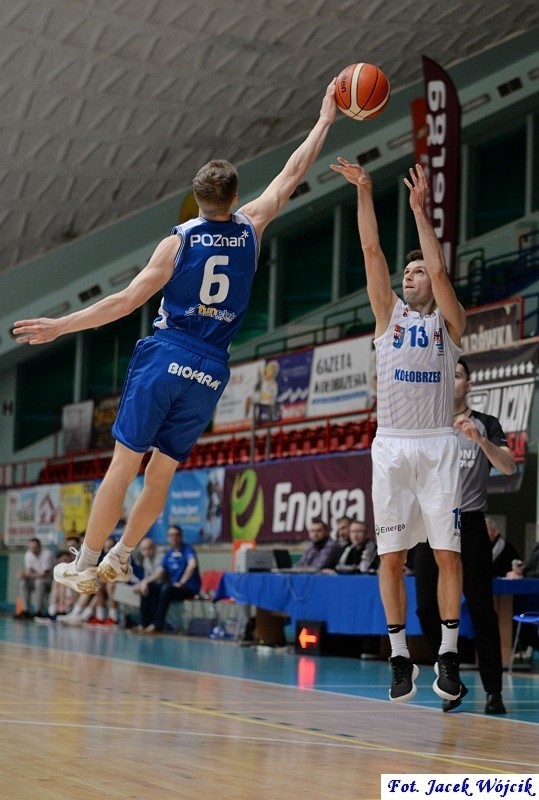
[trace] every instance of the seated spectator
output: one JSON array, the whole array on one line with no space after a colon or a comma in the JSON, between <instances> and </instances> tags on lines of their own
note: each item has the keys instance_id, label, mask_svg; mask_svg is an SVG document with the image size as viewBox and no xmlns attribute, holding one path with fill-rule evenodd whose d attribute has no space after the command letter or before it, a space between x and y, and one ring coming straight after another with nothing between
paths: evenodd
<instances>
[{"instance_id":1,"label":"seated spectator","mask_svg":"<svg viewBox=\"0 0 539 800\"><path fill-rule=\"evenodd\" d=\"M315 570L334 569L339 559L342 549L341 545L330 537L328 525L320 518L317 518L312 521L308 531L309 538L311 543L307 549L302 555L296 565L297 568L308 567Z\"/></svg>"},{"instance_id":2,"label":"seated spectator","mask_svg":"<svg viewBox=\"0 0 539 800\"><path fill-rule=\"evenodd\" d=\"M142 632L150 634L162 632L165 628L168 610L171 602L191 599L199 592L201 583L196 552L192 546L183 542L183 532L179 526L169 526L167 536L170 546L163 556L160 566L151 574L140 582L139 589L142 598L144 590L154 583L160 583L159 593L153 618L149 624L143 628Z\"/></svg>"},{"instance_id":3,"label":"seated spectator","mask_svg":"<svg viewBox=\"0 0 539 800\"><path fill-rule=\"evenodd\" d=\"M35 616L47 616L44 607L44 602L51 586L52 580L52 572L54 565L54 556L49 550L42 547L41 542L38 538L32 538L24 555L24 568L17 574L18 582L18 593L21 603L21 609L14 615L14 619L33 619L30 611L32 595L35 591L34 604Z\"/></svg>"},{"instance_id":4,"label":"seated spectator","mask_svg":"<svg viewBox=\"0 0 539 800\"><path fill-rule=\"evenodd\" d=\"M161 564L161 559L158 553L156 544L150 537L146 537L139 543L137 556L133 560L134 572L137 562L140 566L142 572L139 582L134 585L133 591L140 596L140 624L133 629L139 633L153 623L160 594L161 582L157 581L148 582L146 579L153 575L159 568Z\"/></svg>"},{"instance_id":5,"label":"seated spectator","mask_svg":"<svg viewBox=\"0 0 539 800\"><path fill-rule=\"evenodd\" d=\"M34 621L47 624L56 621L58 615L64 615L69 613L73 607L76 599L74 592L70 589L53 580L50 588L47 611L47 615L35 615ZM69 563L73 561L75 557L73 550L77 551L80 547L80 541L78 537L71 536L65 539L65 548L57 551L55 563Z\"/></svg>"},{"instance_id":6,"label":"seated spectator","mask_svg":"<svg viewBox=\"0 0 539 800\"><path fill-rule=\"evenodd\" d=\"M350 533L351 519L345 516L337 519L336 525L335 540L340 544L343 549L349 546L351 542L350 537Z\"/></svg>"},{"instance_id":7,"label":"seated spectator","mask_svg":"<svg viewBox=\"0 0 539 800\"><path fill-rule=\"evenodd\" d=\"M364 573L368 572L375 573L377 569L379 561L377 551L376 542L368 537L368 527L365 522L355 520L350 523L350 544L346 546L342 552L336 567L336 572L359 572Z\"/></svg>"},{"instance_id":8,"label":"seated spectator","mask_svg":"<svg viewBox=\"0 0 539 800\"><path fill-rule=\"evenodd\" d=\"M511 579L534 578L539 578L539 542L537 542L533 548L525 563L518 559L513 562L512 569L507 573L506 577ZM523 625L520 632L519 641L521 648L530 655L535 650L539 650L539 632L535 626L531 625Z\"/></svg>"},{"instance_id":9,"label":"seated spectator","mask_svg":"<svg viewBox=\"0 0 539 800\"><path fill-rule=\"evenodd\" d=\"M69 613L61 616L57 616L57 620L61 625L72 626L80 626L89 621L95 614L95 595L87 594L82 594L77 597L75 604Z\"/></svg>"},{"instance_id":10,"label":"seated spectator","mask_svg":"<svg viewBox=\"0 0 539 800\"><path fill-rule=\"evenodd\" d=\"M95 595L87 594L78 595L75 603L69 613L57 617L58 622L63 625L70 626L81 626L85 624L98 625L106 624L108 626L117 624L118 620L117 604L114 599L114 590L115 584L107 584L102 581L99 590ZM100 556L100 561L114 544L116 540L111 536L106 540L104 548Z\"/></svg>"},{"instance_id":11,"label":"seated spectator","mask_svg":"<svg viewBox=\"0 0 539 800\"><path fill-rule=\"evenodd\" d=\"M493 577L505 577L508 572L512 570L512 561L521 559L520 558L514 546L505 540L502 536L500 531L492 519L486 518L485 520L489 537L491 541L493 566Z\"/></svg>"},{"instance_id":12,"label":"seated spectator","mask_svg":"<svg viewBox=\"0 0 539 800\"><path fill-rule=\"evenodd\" d=\"M96 625L117 626L119 620L118 607L114 596L116 588L116 584L99 579L99 589L90 602L90 606L93 610L92 616L86 620L87 624ZM105 540L98 564L114 546L116 542L115 536L111 535Z\"/></svg>"},{"instance_id":13,"label":"seated spectator","mask_svg":"<svg viewBox=\"0 0 539 800\"><path fill-rule=\"evenodd\" d=\"M512 568L506 575L506 577L514 579L527 578L539 578L539 542L537 542L524 564L518 557L512 564Z\"/></svg>"}]
</instances>

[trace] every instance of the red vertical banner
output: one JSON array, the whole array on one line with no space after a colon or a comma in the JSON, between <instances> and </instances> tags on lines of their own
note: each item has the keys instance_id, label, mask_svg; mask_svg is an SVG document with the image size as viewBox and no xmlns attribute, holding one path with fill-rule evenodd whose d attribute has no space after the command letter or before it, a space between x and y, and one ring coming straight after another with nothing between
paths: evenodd
<instances>
[{"instance_id":1,"label":"red vertical banner","mask_svg":"<svg viewBox=\"0 0 539 800\"><path fill-rule=\"evenodd\" d=\"M414 146L414 158L415 162L421 165L430 184L430 166L427 139L427 135L428 131L426 119L427 107L425 97L420 97L413 100L411 104ZM430 198L429 194L427 210L430 218L431 217Z\"/></svg>"},{"instance_id":2,"label":"red vertical banner","mask_svg":"<svg viewBox=\"0 0 539 800\"><path fill-rule=\"evenodd\" d=\"M457 91L451 79L444 69L427 57L422 56L425 90L428 159L430 170L431 202L431 217L434 228L443 250L446 264L451 280L455 279L456 252L457 244L460 173L460 145L461 111Z\"/></svg>"}]
</instances>

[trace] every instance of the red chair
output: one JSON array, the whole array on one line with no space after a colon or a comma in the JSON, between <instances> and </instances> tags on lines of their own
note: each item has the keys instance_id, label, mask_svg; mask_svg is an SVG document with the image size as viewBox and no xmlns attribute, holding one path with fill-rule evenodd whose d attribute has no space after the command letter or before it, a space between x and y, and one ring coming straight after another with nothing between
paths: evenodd
<instances>
[{"instance_id":1,"label":"red chair","mask_svg":"<svg viewBox=\"0 0 539 800\"><path fill-rule=\"evenodd\" d=\"M218 585L223 573L222 571L214 569L204 570L201 574L201 584L199 592L193 598L183 601L185 605L190 607L190 618L196 615L195 610L199 609L202 616L206 618L213 618L217 616L213 599Z\"/></svg>"},{"instance_id":2,"label":"red chair","mask_svg":"<svg viewBox=\"0 0 539 800\"><path fill-rule=\"evenodd\" d=\"M280 458L282 454L283 444L283 433L281 428L277 432L270 435L269 456L270 459Z\"/></svg>"},{"instance_id":3,"label":"red chair","mask_svg":"<svg viewBox=\"0 0 539 800\"><path fill-rule=\"evenodd\" d=\"M319 426L313 429L312 436L311 454L317 454L325 453L328 451L327 430L325 426Z\"/></svg>"},{"instance_id":4,"label":"red chair","mask_svg":"<svg viewBox=\"0 0 539 800\"><path fill-rule=\"evenodd\" d=\"M282 454L289 457L302 456L311 451L312 448L308 445L306 447L306 437L307 435L305 430L296 430L288 432L288 441L287 450Z\"/></svg>"},{"instance_id":5,"label":"red chair","mask_svg":"<svg viewBox=\"0 0 539 800\"><path fill-rule=\"evenodd\" d=\"M250 441L247 437L243 437L236 441L235 456L235 463L247 463L250 461L251 453L251 445Z\"/></svg>"},{"instance_id":6,"label":"red chair","mask_svg":"<svg viewBox=\"0 0 539 800\"><path fill-rule=\"evenodd\" d=\"M266 433L256 436L255 443L255 461L258 462L263 461L268 459L269 455L267 451L269 446Z\"/></svg>"},{"instance_id":7,"label":"red chair","mask_svg":"<svg viewBox=\"0 0 539 800\"><path fill-rule=\"evenodd\" d=\"M330 429L329 442L329 451L334 452L340 450L342 445L343 440L344 432L343 426L339 425L332 425Z\"/></svg>"}]
</instances>

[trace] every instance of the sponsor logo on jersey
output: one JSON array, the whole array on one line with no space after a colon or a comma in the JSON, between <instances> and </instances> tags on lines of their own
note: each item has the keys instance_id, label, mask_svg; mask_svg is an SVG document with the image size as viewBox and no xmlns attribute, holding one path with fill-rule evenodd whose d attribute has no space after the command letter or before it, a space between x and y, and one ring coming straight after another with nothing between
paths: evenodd
<instances>
[{"instance_id":1,"label":"sponsor logo on jersey","mask_svg":"<svg viewBox=\"0 0 539 800\"><path fill-rule=\"evenodd\" d=\"M474 466L476 458L476 450L469 448L471 449L460 449L460 469L468 468L472 468Z\"/></svg>"},{"instance_id":2,"label":"sponsor logo on jersey","mask_svg":"<svg viewBox=\"0 0 539 800\"><path fill-rule=\"evenodd\" d=\"M240 236L226 236L219 233L209 234L211 233L193 234L189 235L189 244L192 248L195 245L200 245L204 247L221 247L244 248L249 237L249 232L246 228Z\"/></svg>"},{"instance_id":3,"label":"sponsor logo on jersey","mask_svg":"<svg viewBox=\"0 0 539 800\"><path fill-rule=\"evenodd\" d=\"M436 347L442 354L444 350L443 333L441 328L439 328L434 330L434 343Z\"/></svg>"},{"instance_id":4,"label":"sponsor logo on jersey","mask_svg":"<svg viewBox=\"0 0 539 800\"><path fill-rule=\"evenodd\" d=\"M222 382L221 380L215 379L210 375L202 371L197 370L188 365L180 365L175 362L171 362L168 367L167 372L171 374L191 380L195 380L202 385L206 385L211 389L216 390L221 386Z\"/></svg>"},{"instance_id":5,"label":"sponsor logo on jersey","mask_svg":"<svg viewBox=\"0 0 539 800\"><path fill-rule=\"evenodd\" d=\"M395 369L394 376L394 380L403 382L418 383L441 383L441 371L427 371L411 370Z\"/></svg>"},{"instance_id":6,"label":"sponsor logo on jersey","mask_svg":"<svg viewBox=\"0 0 539 800\"><path fill-rule=\"evenodd\" d=\"M404 340L405 328L396 324L395 324L393 336L393 347L397 348L401 348Z\"/></svg>"},{"instance_id":7,"label":"sponsor logo on jersey","mask_svg":"<svg viewBox=\"0 0 539 800\"><path fill-rule=\"evenodd\" d=\"M189 307L185 312L185 316L199 316L208 318L212 318L218 321L223 321L230 324L236 317L236 313L225 309L220 309L200 303L198 305Z\"/></svg>"}]
</instances>

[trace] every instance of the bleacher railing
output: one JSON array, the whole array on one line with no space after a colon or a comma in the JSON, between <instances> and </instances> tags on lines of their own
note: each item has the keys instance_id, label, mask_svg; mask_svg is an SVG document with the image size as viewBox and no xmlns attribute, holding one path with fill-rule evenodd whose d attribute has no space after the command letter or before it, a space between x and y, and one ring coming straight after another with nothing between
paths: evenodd
<instances>
[{"instance_id":1,"label":"bleacher railing","mask_svg":"<svg viewBox=\"0 0 539 800\"><path fill-rule=\"evenodd\" d=\"M373 407L355 412L349 412L329 417L314 417L304 421L281 421L253 423L251 430L234 430L219 434L204 434L194 446L186 462L178 465L179 470L199 469L238 464L253 464L262 461L283 458L332 454L370 448L376 429L376 420ZM85 450L50 457L34 458L23 461L0 464L0 489L19 488L39 484L81 482L103 478L112 457L113 446L98 450ZM140 472L144 469L151 454L149 451L143 459Z\"/></svg>"}]
</instances>

